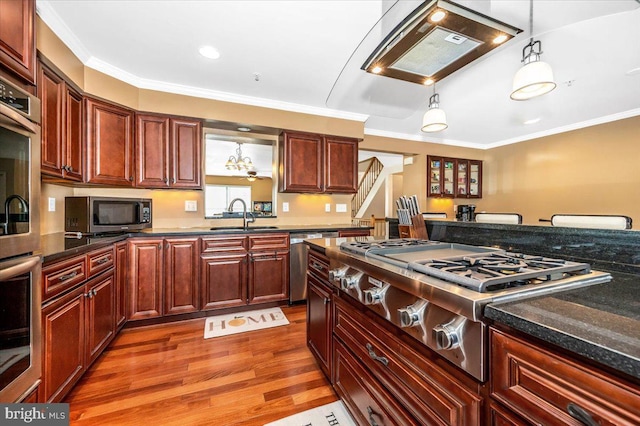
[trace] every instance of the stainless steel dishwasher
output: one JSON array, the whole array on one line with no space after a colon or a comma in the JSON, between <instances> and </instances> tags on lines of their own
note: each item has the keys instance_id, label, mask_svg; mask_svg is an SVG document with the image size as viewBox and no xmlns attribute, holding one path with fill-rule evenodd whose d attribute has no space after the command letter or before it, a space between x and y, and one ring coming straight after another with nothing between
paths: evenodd
<instances>
[{"instance_id":1,"label":"stainless steel dishwasher","mask_svg":"<svg viewBox=\"0 0 640 426\"><path fill-rule=\"evenodd\" d=\"M307 245L302 242L306 239L323 238L338 238L338 232L325 232L321 233L290 233L290 303L293 303L305 301L307 297L306 277L307 261Z\"/></svg>"}]
</instances>

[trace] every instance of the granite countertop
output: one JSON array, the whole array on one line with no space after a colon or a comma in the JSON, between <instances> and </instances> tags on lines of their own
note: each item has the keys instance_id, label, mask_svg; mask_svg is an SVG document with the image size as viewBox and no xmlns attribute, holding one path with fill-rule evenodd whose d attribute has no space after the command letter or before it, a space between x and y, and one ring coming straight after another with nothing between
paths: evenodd
<instances>
[{"instance_id":1,"label":"granite countertop","mask_svg":"<svg viewBox=\"0 0 640 426\"><path fill-rule=\"evenodd\" d=\"M328 224L326 225L283 225L269 228L251 227L247 231L233 227L220 227L215 230L207 227L197 228L158 228L146 229L140 232L135 232L112 235L106 235L93 237L85 236L78 238L66 238L64 232L41 235L41 251L45 263L70 257L76 255L86 253L95 249L124 240L130 237L194 235L213 235L263 233L310 233L335 232L344 230L365 229L371 229L371 227L364 227L347 224Z\"/></svg>"},{"instance_id":2,"label":"granite countertop","mask_svg":"<svg viewBox=\"0 0 640 426\"><path fill-rule=\"evenodd\" d=\"M485 309L485 317L560 347L640 380L640 276L614 272L612 281L606 283L533 299L499 304L490 304Z\"/></svg>"}]
</instances>

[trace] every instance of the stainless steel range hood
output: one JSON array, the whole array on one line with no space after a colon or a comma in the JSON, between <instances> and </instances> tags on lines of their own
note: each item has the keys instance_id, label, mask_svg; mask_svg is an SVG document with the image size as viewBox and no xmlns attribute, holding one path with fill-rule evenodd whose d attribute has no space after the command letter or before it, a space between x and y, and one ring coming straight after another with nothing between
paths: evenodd
<instances>
[{"instance_id":1,"label":"stainless steel range hood","mask_svg":"<svg viewBox=\"0 0 640 426\"><path fill-rule=\"evenodd\" d=\"M424 3L399 24L378 46L361 67L368 72L424 85L428 80L438 81L501 45L522 31L521 30L459 5L445 0L431 0Z\"/></svg>"}]
</instances>

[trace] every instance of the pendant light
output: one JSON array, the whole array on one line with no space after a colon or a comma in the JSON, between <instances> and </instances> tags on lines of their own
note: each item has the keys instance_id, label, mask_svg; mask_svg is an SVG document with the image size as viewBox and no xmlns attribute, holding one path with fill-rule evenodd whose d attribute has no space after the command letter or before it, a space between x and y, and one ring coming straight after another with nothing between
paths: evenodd
<instances>
[{"instance_id":1,"label":"pendant light","mask_svg":"<svg viewBox=\"0 0 640 426\"><path fill-rule=\"evenodd\" d=\"M514 100L527 100L547 93L551 91L556 87L556 83L554 82L552 68L546 63L539 60L542 53L541 41L533 41L533 0L530 0L530 8L529 12L530 26L530 41L523 49L523 57L522 61L524 64L515 75L513 81L513 89L510 98Z\"/></svg>"},{"instance_id":2,"label":"pendant light","mask_svg":"<svg viewBox=\"0 0 640 426\"><path fill-rule=\"evenodd\" d=\"M445 130L448 126L445 112L439 108L439 95L435 91L435 83L434 85L434 94L429 99L429 106L423 117L423 121L421 131L428 133L437 132Z\"/></svg>"}]
</instances>

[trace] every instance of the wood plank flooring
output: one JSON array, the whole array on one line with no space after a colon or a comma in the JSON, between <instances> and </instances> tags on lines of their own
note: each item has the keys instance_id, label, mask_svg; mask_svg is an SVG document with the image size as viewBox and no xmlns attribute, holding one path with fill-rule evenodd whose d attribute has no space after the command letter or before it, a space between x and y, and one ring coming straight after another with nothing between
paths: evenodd
<instances>
[{"instance_id":1,"label":"wood plank flooring","mask_svg":"<svg viewBox=\"0 0 640 426\"><path fill-rule=\"evenodd\" d=\"M126 330L122 331L71 392L64 402L70 403L71 425L212 425L221 426L244 425L261 425L338 399L306 346L305 305L281 308L289 320L289 325L206 340L203 337L204 319L193 320Z\"/></svg>"}]
</instances>

